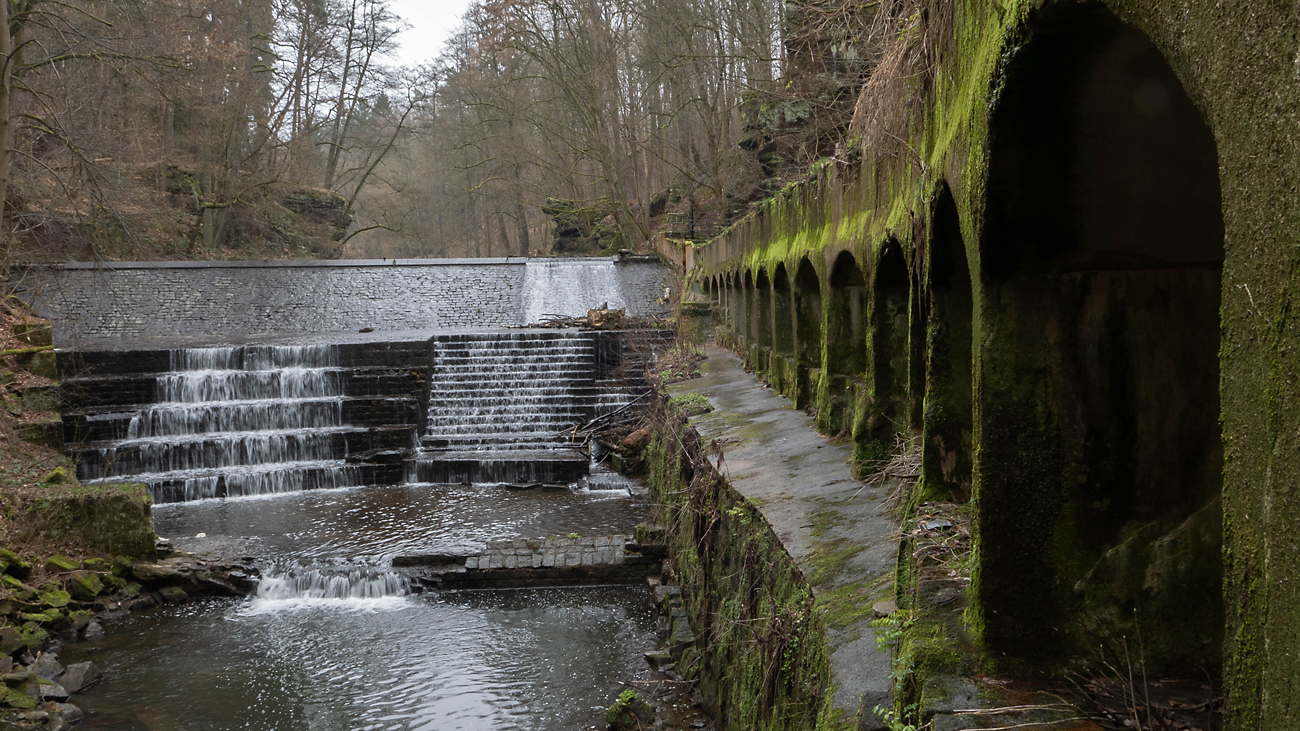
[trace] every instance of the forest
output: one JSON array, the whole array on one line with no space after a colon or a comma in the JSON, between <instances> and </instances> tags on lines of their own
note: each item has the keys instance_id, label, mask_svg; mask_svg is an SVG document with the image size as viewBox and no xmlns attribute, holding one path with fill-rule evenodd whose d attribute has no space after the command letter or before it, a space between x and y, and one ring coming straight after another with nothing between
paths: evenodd
<instances>
[{"instance_id":1,"label":"forest","mask_svg":"<svg viewBox=\"0 0 1300 731\"><path fill-rule=\"evenodd\" d=\"M855 154L847 134L863 83L922 11L916 0L781 2L777 0L547 0L481 0L471 5L454 36L430 63L410 67L394 64L394 50L407 25L384 0L71 0L24 0L6 5L0 56L11 59L0 72L5 258L14 263L57 260L426 257L590 254L642 247L654 236L707 239L822 159Z\"/></svg>"}]
</instances>

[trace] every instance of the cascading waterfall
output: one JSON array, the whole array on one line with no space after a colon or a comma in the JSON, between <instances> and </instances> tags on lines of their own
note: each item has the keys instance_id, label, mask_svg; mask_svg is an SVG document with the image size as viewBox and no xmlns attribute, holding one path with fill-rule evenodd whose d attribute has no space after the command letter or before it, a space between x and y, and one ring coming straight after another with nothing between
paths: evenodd
<instances>
[{"instance_id":1,"label":"cascading waterfall","mask_svg":"<svg viewBox=\"0 0 1300 731\"><path fill-rule=\"evenodd\" d=\"M596 415L627 403L639 389L597 380L597 344L591 333L565 331L450 335L438 337L433 346L427 431L408 479L417 482L465 484L537 483L562 484L575 483L588 473L589 465L584 445L572 441L573 430Z\"/></svg>"},{"instance_id":2,"label":"cascading waterfall","mask_svg":"<svg viewBox=\"0 0 1300 731\"><path fill-rule=\"evenodd\" d=\"M610 308L623 308L627 306L615 263L611 260L553 259L529 260L525 270L523 285L524 323L540 323L548 315L560 315L570 317L584 316L590 310L606 305Z\"/></svg>"},{"instance_id":3,"label":"cascading waterfall","mask_svg":"<svg viewBox=\"0 0 1300 731\"><path fill-rule=\"evenodd\" d=\"M508 333L441 337L434 343L428 423L421 454L415 464L414 481L441 483L507 483L530 482L565 483L576 481L585 470L585 455L568 442L567 433L590 417L592 399L596 397L595 348L592 339L575 333Z\"/></svg>"},{"instance_id":4,"label":"cascading waterfall","mask_svg":"<svg viewBox=\"0 0 1300 731\"><path fill-rule=\"evenodd\" d=\"M372 599L405 596L411 593L409 580L389 570L365 567L349 567L344 569L293 569L269 574L259 582L255 597L264 600L313 599Z\"/></svg>"},{"instance_id":5,"label":"cascading waterfall","mask_svg":"<svg viewBox=\"0 0 1300 731\"><path fill-rule=\"evenodd\" d=\"M356 483L355 469L340 459L342 436L352 430L342 424L342 397L336 347L328 345L301 346L245 346L176 350L171 353L172 372L157 377L157 402L132 417L125 441L82 451L79 472L83 482L142 482L148 485L157 503L349 486Z\"/></svg>"}]
</instances>

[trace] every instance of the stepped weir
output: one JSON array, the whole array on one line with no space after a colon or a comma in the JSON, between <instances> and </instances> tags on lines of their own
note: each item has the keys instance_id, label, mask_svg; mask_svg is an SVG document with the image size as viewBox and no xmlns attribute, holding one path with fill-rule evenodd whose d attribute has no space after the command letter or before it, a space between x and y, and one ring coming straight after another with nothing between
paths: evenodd
<instances>
[{"instance_id":1,"label":"stepped weir","mask_svg":"<svg viewBox=\"0 0 1300 731\"><path fill-rule=\"evenodd\" d=\"M628 347L627 333L603 331L496 331L437 334L423 341L277 345L249 345L128 352L96 351L60 354L64 371L78 374L65 379L64 438L79 458L78 478L85 483L145 482L158 503L409 482L443 484L572 484L588 474L591 459L584 444L573 439L575 429L640 397L647 389L640 367L649 355Z\"/></svg>"}]
</instances>

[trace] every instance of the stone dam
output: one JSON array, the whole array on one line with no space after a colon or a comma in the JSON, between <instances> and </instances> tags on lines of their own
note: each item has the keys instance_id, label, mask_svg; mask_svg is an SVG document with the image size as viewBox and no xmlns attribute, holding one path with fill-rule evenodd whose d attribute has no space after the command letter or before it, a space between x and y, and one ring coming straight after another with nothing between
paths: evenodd
<instances>
[{"instance_id":1,"label":"stone dam","mask_svg":"<svg viewBox=\"0 0 1300 731\"><path fill-rule=\"evenodd\" d=\"M645 366L676 337L672 329L526 328L526 324L601 308L623 308L629 316L660 316L668 272L656 259L532 260L69 265L26 272L23 294L53 325L61 387L63 440L83 485L144 483L152 497L154 529L186 553L170 561L239 561L252 586L250 597L183 609L169 605L190 586L182 580L152 599L138 598L104 638L74 643L59 656L66 662L91 657L111 679L74 699L88 712L84 728L156 727L360 728L383 711L390 727L578 728L617 698L620 681L650 673L643 654L658 644L646 578L660 574L665 549L632 539L649 510L643 482L610 470L590 433L596 424L648 402ZM204 682L215 672L230 682Z\"/></svg>"}]
</instances>

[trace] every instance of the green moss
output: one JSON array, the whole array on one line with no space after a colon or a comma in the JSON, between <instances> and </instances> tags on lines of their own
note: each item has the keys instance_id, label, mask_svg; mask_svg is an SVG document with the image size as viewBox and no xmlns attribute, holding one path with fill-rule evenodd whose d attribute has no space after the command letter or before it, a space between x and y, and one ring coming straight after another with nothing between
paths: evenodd
<instances>
[{"instance_id":1,"label":"green moss","mask_svg":"<svg viewBox=\"0 0 1300 731\"><path fill-rule=\"evenodd\" d=\"M830 712L829 661L824 625L815 608L810 587L753 504L738 496L701 456L698 436L675 417L669 417L657 428L647 451L653 502L659 506L656 520L668 527L672 557L692 623L708 650L699 657L698 672L707 707L731 729L825 729L838 727L839 718Z\"/></svg>"}]
</instances>

